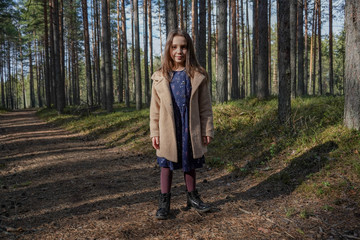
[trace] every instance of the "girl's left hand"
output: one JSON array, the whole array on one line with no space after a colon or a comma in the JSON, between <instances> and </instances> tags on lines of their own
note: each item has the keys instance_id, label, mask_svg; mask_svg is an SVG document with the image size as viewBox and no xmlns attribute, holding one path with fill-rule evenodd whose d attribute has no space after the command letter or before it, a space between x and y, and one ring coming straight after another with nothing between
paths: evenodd
<instances>
[{"instance_id":1,"label":"girl's left hand","mask_svg":"<svg viewBox=\"0 0 360 240\"><path fill-rule=\"evenodd\" d=\"M210 143L212 139L210 136L204 136L202 137L203 139L203 143L206 147L209 143L210 145Z\"/></svg>"}]
</instances>

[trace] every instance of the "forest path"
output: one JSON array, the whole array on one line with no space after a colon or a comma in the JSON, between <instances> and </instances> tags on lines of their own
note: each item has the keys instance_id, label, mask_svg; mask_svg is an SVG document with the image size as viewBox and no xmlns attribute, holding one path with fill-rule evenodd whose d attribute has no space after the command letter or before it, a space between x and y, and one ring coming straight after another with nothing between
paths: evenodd
<instances>
[{"instance_id":1,"label":"forest path","mask_svg":"<svg viewBox=\"0 0 360 240\"><path fill-rule=\"evenodd\" d=\"M297 197L284 194L275 198L263 198L263 191L252 177L236 178L224 170L218 170L205 167L199 170L197 175L198 183L197 187L204 200L213 204L214 208L210 213L200 214L192 210L186 212L182 209L186 201L182 172L178 170L174 173L171 208L171 219L164 221L154 219L159 191L159 169L153 157L121 151L117 148L109 148L100 141L88 141L80 134L74 134L47 123L37 118L34 111L27 110L0 114L0 228L0 238L13 239L283 239L312 238L317 235L300 235L297 223L284 217L283 204L288 201L302 203ZM317 221L309 221L310 225Z\"/></svg>"}]
</instances>

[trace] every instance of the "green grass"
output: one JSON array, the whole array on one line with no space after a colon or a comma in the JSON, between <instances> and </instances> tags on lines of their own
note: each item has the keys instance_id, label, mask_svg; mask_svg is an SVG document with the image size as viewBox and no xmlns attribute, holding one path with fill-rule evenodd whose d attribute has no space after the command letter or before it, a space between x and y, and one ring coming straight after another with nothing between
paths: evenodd
<instances>
[{"instance_id":1,"label":"green grass","mask_svg":"<svg viewBox=\"0 0 360 240\"><path fill-rule=\"evenodd\" d=\"M206 157L207 166L226 169L229 173L241 177L249 177L275 185L282 185L307 197L338 199L343 195L360 203L360 133L343 127L343 114L344 98L339 96L335 97L305 97L292 100L292 115L289 124L285 126L280 125L277 118L277 98L264 101L252 98L214 105L215 138L209 147L209 151ZM137 112L134 107L128 108L121 104L116 104L114 113L108 114L101 110L90 112L78 107L67 108L64 115L58 116L55 110L42 110L37 114L48 121L64 127L71 131L84 133L86 137L92 139L99 138L104 139L109 146L117 146L123 149L156 157L149 137L149 108Z\"/></svg>"}]
</instances>

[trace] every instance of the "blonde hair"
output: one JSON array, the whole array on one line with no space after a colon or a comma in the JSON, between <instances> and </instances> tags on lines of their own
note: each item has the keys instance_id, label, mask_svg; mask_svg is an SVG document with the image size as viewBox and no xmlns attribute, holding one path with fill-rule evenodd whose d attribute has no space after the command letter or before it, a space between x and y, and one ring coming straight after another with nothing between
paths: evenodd
<instances>
[{"instance_id":1,"label":"blonde hair","mask_svg":"<svg viewBox=\"0 0 360 240\"><path fill-rule=\"evenodd\" d=\"M173 40L175 36L181 36L186 39L187 47L186 45L187 50L185 64L185 69L188 75L192 78L196 70L201 73L207 77L206 70L202 67L200 65L197 60L192 39L191 38L188 33L182 30L176 29L178 30L172 30L168 35L167 40L165 46L164 53L160 69L164 77L169 81L171 81L172 73L175 64L171 56L170 52Z\"/></svg>"}]
</instances>

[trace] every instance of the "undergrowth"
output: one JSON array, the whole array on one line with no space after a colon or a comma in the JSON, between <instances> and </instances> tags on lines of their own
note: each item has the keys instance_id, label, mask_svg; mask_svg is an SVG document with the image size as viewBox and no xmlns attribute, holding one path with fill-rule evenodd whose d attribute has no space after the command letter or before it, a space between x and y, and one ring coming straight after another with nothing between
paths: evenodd
<instances>
[{"instance_id":1,"label":"undergrowth","mask_svg":"<svg viewBox=\"0 0 360 240\"><path fill-rule=\"evenodd\" d=\"M360 203L360 163L359 159L360 143L360 133L343 127L343 115L344 97L325 96L327 97L309 97L292 99L292 114L290 122L285 126L280 125L277 118L277 98L264 101L252 98L214 105L215 138L209 147L209 151L206 157L207 165L211 167L224 168L238 177L252 177L256 180L273 185L286 185L288 189L302 194L307 197L332 198L336 202L342 196ZM58 116L55 110L42 109L37 114L48 121L64 127L73 132L80 132L90 139L104 139L109 146L116 146L122 149L149 155L155 157L149 136L149 108L137 112L134 107L127 108L122 104L116 104L114 113L108 114L100 109L89 111L77 107L67 108L64 115ZM329 210L332 205L327 205Z\"/></svg>"}]
</instances>

